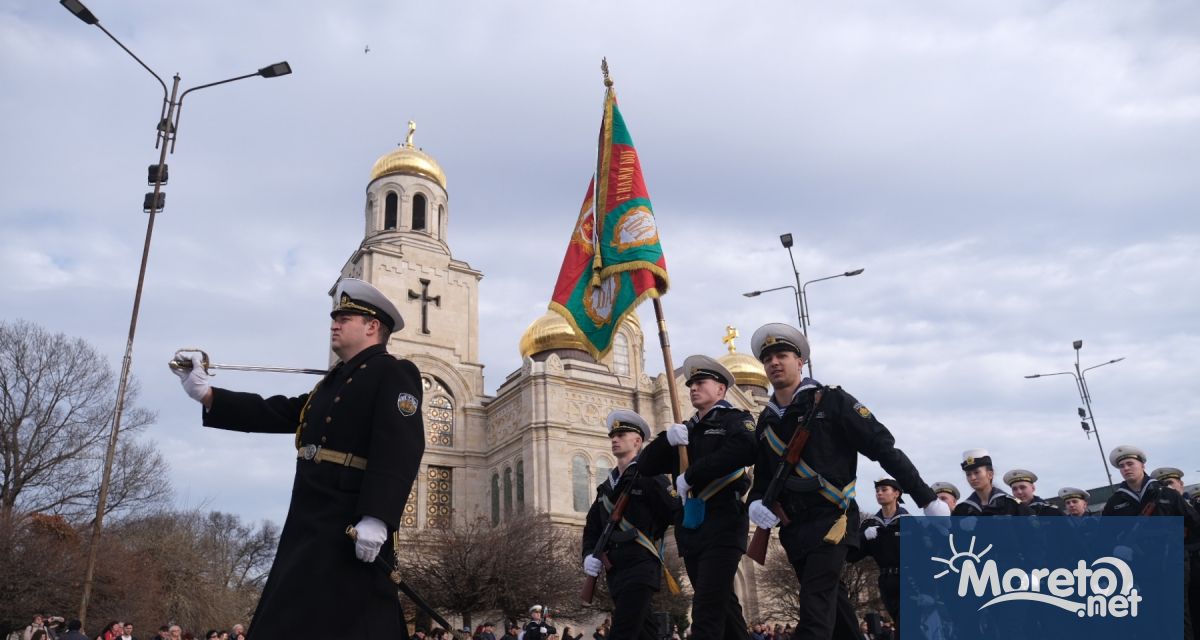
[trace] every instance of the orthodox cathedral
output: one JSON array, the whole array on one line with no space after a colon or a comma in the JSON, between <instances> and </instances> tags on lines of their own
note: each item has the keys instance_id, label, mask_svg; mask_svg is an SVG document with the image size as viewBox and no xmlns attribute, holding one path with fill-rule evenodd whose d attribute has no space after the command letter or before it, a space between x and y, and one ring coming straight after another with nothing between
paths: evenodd
<instances>
[{"instance_id":1,"label":"orthodox cathedral","mask_svg":"<svg viewBox=\"0 0 1200 640\"><path fill-rule=\"evenodd\" d=\"M522 356L521 368L508 374L492 396L484 393L483 365L479 361L479 285L483 274L452 254L448 242L450 211L446 175L435 159L413 144L415 126L410 122L407 142L376 160L366 188L364 238L343 266L341 275L360 278L375 285L391 299L404 315L406 327L390 336L389 352L411 359L423 372L426 451L402 520L402 535L416 536L424 529L442 528L483 516L497 523L527 508L548 513L557 525L582 527L596 487L614 465L603 420L613 408L633 409L659 428L672 422L667 376L652 378L645 373L645 336L635 313L628 316L616 334L612 351L602 360L593 359L564 319L550 310L533 321L514 344ZM768 381L762 366L752 355L735 351L732 327L721 362L736 376L737 386L729 391L728 401L757 415L768 401ZM737 589L748 620L756 617L758 600L753 578L754 564L746 558L738 574ZM692 413L681 373L675 371L684 416Z\"/></svg>"}]
</instances>

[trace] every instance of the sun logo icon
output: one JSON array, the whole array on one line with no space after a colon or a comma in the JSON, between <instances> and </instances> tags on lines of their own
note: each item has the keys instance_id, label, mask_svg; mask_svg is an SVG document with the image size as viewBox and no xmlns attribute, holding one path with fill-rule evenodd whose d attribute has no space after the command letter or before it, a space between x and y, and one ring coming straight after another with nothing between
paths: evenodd
<instances>
[{"instance_id":1,"label":"sun logo icon","mask_svg":"<svg viewBox=\"0 0 1200 640\"><path fill-rule=\"evenodd\" d=\"M980 564L983 557L993 548L990 544L979 553L975 553L974 549L975 545L975 539L972 535L968 549L965 551L958 551L955 546L954 535L950 533L949 538L949 543L951 555L950 558L931 557L929 560L945 564L948 567L935 575L933 579L938 579L952 572L956 574L960 572L960 567L969 560L975 564Z\"/></svg>"}]
</instances>

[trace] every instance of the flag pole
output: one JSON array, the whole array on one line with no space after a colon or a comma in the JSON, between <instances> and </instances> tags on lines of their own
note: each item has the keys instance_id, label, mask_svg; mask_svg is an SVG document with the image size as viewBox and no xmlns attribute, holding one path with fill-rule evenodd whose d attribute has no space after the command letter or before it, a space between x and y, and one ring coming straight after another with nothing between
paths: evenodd
<instances>
[{"instance_id":1,"label":"flag pole","mask_svg":"<svg viewBox=\"0 0 1200 640\"><path fill-rule=\"evenodd\" d=\"M675 423L682 423L682 414L679 404L677 387L667 326L661 301L657 296L652 299L659 331L659 336L665 367L673 419ZM677 446L679 461L679 474L682 475L687 469L689 465L689 459L686 445Z\"/></svg>"},{"instance_id":2,"label":"flag pole","mask_svg":"<svg viewBox=\"0 0 1200 640\"><path fill-rule=\"evenodd\" d=\"M658 297L653 297L653 304L659 331L660 344L662 349L670 399L673 421L678 424L683 422L678 396L668 332L661 302ZM600 181L608 178L601 175L601 156L603 143L598 145L597 164L594 181L593 195L594 199L593 208L595 219L599 221L600 209L599 195L601 188ZM609 118L608 106L614 83L611 79L606 58L602 58L601 69L606 89L605 96L604 119L602 125L602 137ZM593 270L594 285L599 285L600 249L596 234L600 225L594 222L593 226L595 257ZM686 445L677 446L679 465L679 475L683 474L689 466L689 459Z\"/></svg>"}]
</instances>

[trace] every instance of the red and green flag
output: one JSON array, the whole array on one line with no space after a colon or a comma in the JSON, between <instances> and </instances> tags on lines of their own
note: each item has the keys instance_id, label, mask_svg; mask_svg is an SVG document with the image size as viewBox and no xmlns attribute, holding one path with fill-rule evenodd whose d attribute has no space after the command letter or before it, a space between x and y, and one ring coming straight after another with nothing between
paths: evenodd
<instances>
[{"instance_id":1,"label":"red and green flag","mask_svg":"<svg viewBox=\"0 0 1200 640\"><path fill-rule=\"evenodd\" d=\"M668 290L668 274L650 199L643 178L637 151L617 105L616 96L605 71L607 87L598 149L597 170L589 185L557 280L549 307L563 316L581 338L596 359L604 357L611 348L615 331L625 317L647 298L660 296Z\"/></svg>"}]
</instances>

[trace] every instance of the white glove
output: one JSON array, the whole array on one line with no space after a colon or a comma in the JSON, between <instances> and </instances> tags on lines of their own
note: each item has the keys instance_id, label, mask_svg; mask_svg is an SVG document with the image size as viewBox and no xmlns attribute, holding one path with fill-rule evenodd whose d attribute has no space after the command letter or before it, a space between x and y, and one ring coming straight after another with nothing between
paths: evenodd
<instances>
[{"instance_id":1,"label":"white glove","mask_svg":"<svg viewBox=\"0 0 1200 640\"><path fill-rule=\"evenodd\" d=\"M878 526L873 526L864 530L863 535L867 540L873 540L877 538L878 534Z\"/></svg>"},{"instance_id":2,"label":"white glove","mask_svg":"<svg viewBox=\"0 0 1200 640\"><path fill-rule=\"evenodd\" d=\"M675 484L677 493L682 501L686 501L687 495L691 488L691 486L687 481L685 475L681 473L677 478Z\"/></svg>"},{"instance_id":3,"label":"white glove","mask_svg":"<svg viewBox=\"0 0 1200 640\"><path fill-rule=\"evenodd\" d=\"M387 528L384 522L372 516L363 516L355 527L357 534L355 545L355 554L358 559L366 563L374 562L387 536Z\"/></svg>"},{"instance_id":4,"label":"white glove","mask_svg":"<svg viewBox=\"0 0 1200 640\"><path fill-rule=\"evenodd\" d=\"M208 381L210 377L204 368L201 355L193 353L191 357L192 368L188 370L171 369L180 379L183 388L187 395L198 402L202 402L212 388Z\"/></svg>"},{"instance_id":5,"label":"white glove","mask_svg":"<svg viewBox=\"0 0 1200 640\"><path fill-rule=\"evenodd\" d=\"M685 446L689 444L688 429L685 425L677 423L669 425L667 432L667 441L673 446Z\"/></svg>"},{"instance_id":6,"label":"white glove","mask_svg":"<svg viewBox=\"0 0 1200 640\"><path fill-rule=\"evenodd\" d=\"M583 561L583 569L586 575L595 577L599 575L602 569L603 565L602 561L594 556L589 554Z\"/></svg>"},{"instance_id":7,"label":"white glove","mask_svg":"<svg viewBox=\"0 0 1200 640\"><path fill-rule=\"evenodd\" d=\"M780 521L777 515L770 509L764 506L761 500L755 500L749 505L748 512L749 518L758 528L769 529L775 527Z\"/></svg>"},{"instance_id":8,"label":"white glove","mask_svg":"<svg viewBox=\"0 0 1200 640\"><path fill-rule=\"evenodd\" d=\"M935 499L926 505L923 509L925 516L939 517L950 516L951 512L948 506L940 500Z\"/></svg>"}]
</instances>

